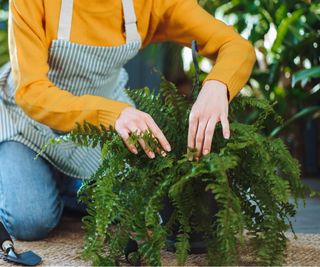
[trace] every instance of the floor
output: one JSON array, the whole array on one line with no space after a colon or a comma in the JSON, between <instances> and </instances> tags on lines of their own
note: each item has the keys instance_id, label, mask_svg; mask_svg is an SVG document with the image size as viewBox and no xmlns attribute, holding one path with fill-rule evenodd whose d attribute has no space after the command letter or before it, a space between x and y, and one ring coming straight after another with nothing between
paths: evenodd
<instances>
[{"instance_id":1,"label":"floor","mask_svg":"<svg viewBox=\"0 0 320 267\"><path fill-rule=\"evenodd\" d=\"M312 234L320 233L320 197L318 196L312 198L307 196L306 206L303 205L303 201L299 201L299 206L296 217L293 221L293 225L296 233L314 233ZM303 179L303 182L307 185L311 186L314 190L320 192L320 177L318 178L313 178Z\"/></svg>"}]
</instances>

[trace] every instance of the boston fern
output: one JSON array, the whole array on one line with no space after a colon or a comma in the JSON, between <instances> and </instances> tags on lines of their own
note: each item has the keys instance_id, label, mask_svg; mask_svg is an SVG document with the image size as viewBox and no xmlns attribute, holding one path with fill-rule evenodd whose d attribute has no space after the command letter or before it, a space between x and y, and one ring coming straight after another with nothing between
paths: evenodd
<instances>
[{"instance_id":1,"label":"boston fern","mask_svg":"<svg viewBox=\"0 0 320 267\"><path fill-rule=\"evenodd\" d=\"M284 262L287 239L284 232L291 228L289 218L295 215L298 198L304 198L304 189L300 179L299 164L290 154L282 141L262 134L264 119L271 117L278 119L271 106L267 101L244 97L237 97L230 106L231 138L226 141L222 135L220 126L216 129L213 144L213 152L197 161L188 160L196 151L187 151L188 116L193 102L180 95L172 83L162 79L160 94L153 93L147 88L127 92L140 109L150 114L162 130L172 146L172 152L162 157L159 144L149 132L139 135L133 134L129 141L136 145L141 137L153 151L158 151L159 155L153 160L149 159L140 147L139 155L135 155L128 151L122 140L114 130L85 123L61 139L89 147L101 146L102 153L100 165L95 174L85 182L79 193L79 197L88 207L88 214L83 220L86 232L84 254L85 258L91 260L94 265L115 265L121 257L129 239L137 240L139 247L139 255L146 264L156 266L161 264L160 251L165 248L166 237L172 233L175 226L179 226L176 241L176 257L179 264L184 265L190 248L189 237L193 232L202 232L207 246L207 257L208 265L229 265L238 264L240 257L239 247L250 244L258 264L269 265L280 265ZM260 115L253 125L248 125L238 122L237 113L247 108L261 110ZM171 216L164 222L160 223L160 216L166 197L172 204ZM210 213L208 195L217 202L218 208L216 214Z\"/></svg>"}]
</instances>

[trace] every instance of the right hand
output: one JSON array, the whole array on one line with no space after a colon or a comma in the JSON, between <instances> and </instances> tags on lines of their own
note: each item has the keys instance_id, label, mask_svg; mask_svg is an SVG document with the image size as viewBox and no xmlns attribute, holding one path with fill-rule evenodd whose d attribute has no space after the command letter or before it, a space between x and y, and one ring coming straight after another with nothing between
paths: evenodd
<instances>
[{"instance_id":1,"label":"right hand","mask_svg":"<svg viewBox=\"0 0 320 267\"><path fill-rule=\"evenodd\" d=\"M133 144L129 144L128 139L131 133L135 133L139 134L149 130L158 141L165 151L170 152L171 148L169 143L163 133L154 121L152 117L148 114L144 112L138 110L132 107L126 107L121 113L115 124L115 129L121 137L128 148L133 154L138 154L138 150ZM149 158L155 158L155 154L154 151L150 151L146 146L143 140L140 138L139 143Z\"/></svg>"}]
</instances>

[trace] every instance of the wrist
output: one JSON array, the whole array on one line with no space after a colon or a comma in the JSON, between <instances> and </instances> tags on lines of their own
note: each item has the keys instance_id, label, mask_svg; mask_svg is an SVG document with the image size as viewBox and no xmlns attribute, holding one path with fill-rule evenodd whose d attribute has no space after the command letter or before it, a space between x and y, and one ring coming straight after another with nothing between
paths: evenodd
<instances>
[{"instance_id":1,"label":"wrist","mask_svg":"<svg viewBox=\"0 0 320 267\"><path fill-rule=\"evenodd\" d=\"M228 90L227 85L222 82L221 82L217 80L208 80L204 82L203 87L204 88L208 88L206 87L217 89L215 90L219 90L223 92L227 93Z\"/></svg>"},{"instance_id":2,"label":"wrist","mask_svg":"<svg viewBox=\"0 0 320 267\"><path fill-rule=\"evenodd\" d=\"M131 106L126 106L128 107L124 107L120 113L120 115L127 112L131 112L133 108L134 110L135 108Z\"/></svg>"},{"instance_id":3,"label":"wrist","mask_svg":"<svg viewBox=\"0 0 320 267\"><path fill-rule=\"evenodd\" d=\"M214 90L216 94L217 93L222 94L226 96L227 96L228 101L230 99L229 92L228 88L226 84L220 81L216 80L208 80L203 83L202 91L203 89L208 90Z\"/></svg>"},{"instance_id":4,"label":"wrist","mask_svg":"<svg viewBox=\"0 0 320 267\"><path fill-rule=\"evenodd\" d=\"M208 90L214 90L216 92L220 92L222 94L226 95L229 102L230 97L229 90L228 91L228 86L224 83L220 81L216 80L206 80L203 84L203 88L208 88Z\"/></svg>"}]
</instances>

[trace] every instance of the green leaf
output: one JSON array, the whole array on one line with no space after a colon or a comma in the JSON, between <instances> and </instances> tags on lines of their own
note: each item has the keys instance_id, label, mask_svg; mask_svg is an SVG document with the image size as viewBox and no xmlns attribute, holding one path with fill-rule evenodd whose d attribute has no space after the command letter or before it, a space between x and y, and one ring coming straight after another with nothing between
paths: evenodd
<instances>
[{"instance_id":1,"label":"green leaf","mask_svg":"<svg viewBox=\"0 0 320 267\"><path fill-rule=\"evenodd\" d=\"M303 117L314 114L315 113L320 111L320 106L312 106L303 109L297 113L289 119L282 125L276 128L271 132L270 136L274 137L275 136L276 136L283 130L297 120Z\"/></svg>"},{"instance_id":2,"label":"green leaf","mask_svg":"<svg viewBox=\"0 0 320 267\"><path fill-rule=\"evenodd\" d=\"M291 26L300 18L305 11L302 9L300 9L295 11L282 21L277 31L277 36L275 41L272 47L272 51L275 52L279 52L289 31Z\"/></svg>"},{"instance_id":3,"label":"green leaf","mask_svg":"<svg viewBox=\"0 0 320 267\"><path fill-rule=\"evenodd\" d=\"M312 67L312 68L299 71L293 74L292 81L292 87L294 87L297 83L301 81L304 85L305 84L312 78L320 78L320 66L316 66L318 67Z\"/></svg>"}]
</instances>

